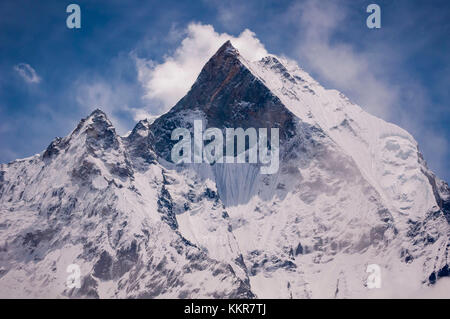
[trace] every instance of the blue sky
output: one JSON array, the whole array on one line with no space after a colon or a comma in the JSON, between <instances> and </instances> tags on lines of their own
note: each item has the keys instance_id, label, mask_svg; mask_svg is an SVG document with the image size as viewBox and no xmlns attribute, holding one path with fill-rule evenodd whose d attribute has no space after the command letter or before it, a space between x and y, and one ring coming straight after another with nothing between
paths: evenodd
<instances>
[{"instance_id":1,"label":"blue sky","mask_svg":"<svg viewBox=\"0 0 450 319\"><path fill-rule=\"evenodd\" d=\"M353 0L343 1L263 1L132 1L64 1L2 0L0 6L0 159L2 163L39 153L57 136L65 136L95 107L105 110L121 134L130 130L139 117L161 113L169 107L173 100L165 98L168 89L156 76L174 65L184 72L190 73L182 82L192 78L209 48L192 49L192 45L207 46L207 41L216 42L229 35L240 41L250 39L249 51L255 48L293 59L325 87L338 89L370 112L403 127L415 136L430 167L443 179L450 181L449 145L450 125L450 2L445 0L421 1L406 0L372 1ZM377 3L381 8L382 28L377 30L367 29L365 22L367 17L366 8L371 3ZM66 6L75 2L81 6L81 29L67 29L66 24ZM172 98L178 98L187 84L179 83Z\"/></svg>"}]
</instances>

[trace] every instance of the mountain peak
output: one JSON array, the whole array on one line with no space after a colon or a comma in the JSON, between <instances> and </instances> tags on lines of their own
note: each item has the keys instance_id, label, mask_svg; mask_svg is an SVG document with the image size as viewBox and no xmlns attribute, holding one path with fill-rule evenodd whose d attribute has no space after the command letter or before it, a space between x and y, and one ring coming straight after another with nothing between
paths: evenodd
<instances>
[{"instance_id":1,"label":"mountain peak","mask_svg":"<svg viewBox=\"0 0 450 319\"><path fill-rule=\"evenodd\" d=\"M98 108L95 109L95 110L90 113L90 115L85 118L82 119L79 124L75 131L76 132L80 130L84 127L101 126L105 129L110 128L114 129L112 124L108 118L105 112Z\"/></svg>"},{"instance_id":2,"label":"mountain peak","mask_svg":"<svg viewBox=\"0 0 450 319\"><path fill-rule=\"evenodd\" d=\"M239 56L239 51L233 46L230 40L227 40L218 50L214 56L227 55Z\"/></svg>"},{"instance_id":3,"label":"mountain peak","mask_svg":"<svg viewBox=\"0 0 450 319\"><path fill-rule=\"evenodd\" d=\"M74 140L78 139L82 135L86 136L86 144L92 149L113 147L117 149L119 143L115 129L105 113L101 109L97 108L88 116L80 120L80 122L70 136L64 138L58 137L54 139L43 153L43 159L49 159L61 153L61 151L65 150L70 147Z\"/></svg>"},{"instance_id":4,"label":"mountain peak","mask_svg":"<svg viewBox=\"0 0 450 319\"><path fill-rule=\"evenodd\" d=\"M170 151L175 141L171 140L171 132L176 127L192 127L194 119L204 119L207 126L223 129L228 128L280 128L280 139L284 141L294 136L296 120L291 113L260 79L257 74L253 72L248 63L233 46L230 41L226 41L204 66L195 82L188 93L167 113L158 118L149 128L154 139L155 151L159 156L169 161ZM190 116L185 116L188 112Z\"/></svg>"},{"instance_id":5,"label":"mountain peak","mask_svg":"<svg viewBox=\"0 0 450 319\"><path fill-rule=\"evenodd\" d=\"M229 68L230 65L234 65L239 63L241 57L239 52L232 44L230 40L229 40L224 43L210 59L206 65L204 66L204 70L209 68L206 66L212 66L212 69L217 68Z\"/></svg>"},{"instance_id":6,"label":"mountain peak","mask_svg":"<svg viewBox=\"0 0 450 319\"><path fill-rule=\"evenodd\" d=\"M131 140L135 139L138 136L147 136L149 130L150 124L148 120L149 119L143 119L138 122L133 129L126 139Z\"/></svg>"},{"instance_id":7,"label":"mountain peak","mask_svg":"<svg viewBox=\"0 0 450 319\"><path fill-rule=\"evenodd\" d=\"M112 125L107 116L105 112L98 108L95 109L95 110L91 112L91 113L87 118L87 120L92 119L92 121L97 122L105 122L112 126Z\"/></svg>"},{"instance_id":8,"label":"mountain peak","mask_svg":"<svg viewBox=\"0 0 450 319\"><path fill-rule=\"evenodd\" d=\"M104 150L110 148L118 149L119 145L118 136L113 125L104 112L97 108L88 116L80 120L80 122L72 133L66 138L54 141L59 145L63 143L65 147L69 147L69 141L71 145L77 145L74 141L81 138L86 141L86 144L90 150L100 149ZM49 147L53 148L56 146L51 144Z\"/></svg>"},{"instance_id":9,"label":"mountain peak","mask_svg":"<svg viewBox=\"0 0 450 319\"><path fill-rule=\"evenodd\" d=\"M94 111L93 110L89 116L102 115L106 116L106 113L101 110L102 109L96 108Z\"/></svg>"}]
</instances>

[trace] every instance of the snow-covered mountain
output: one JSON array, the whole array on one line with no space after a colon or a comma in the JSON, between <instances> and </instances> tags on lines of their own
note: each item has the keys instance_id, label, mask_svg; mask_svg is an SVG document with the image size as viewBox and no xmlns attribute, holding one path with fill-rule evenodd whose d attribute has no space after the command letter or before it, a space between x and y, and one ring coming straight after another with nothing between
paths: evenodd
<instances>
[{"instance_id":1,"label":"snow-covered mountain","mask_svg":"<svg viewBox=\"0 0 450 319\"><path fill-rule=\"evenodd\" d=\"M206 64L189 92L168 112L152 122L140 121L129 135L120 138L104 112L96 110L81 122L69 136L55 139L42 154L0 166L0 297L43 297L230 298L405 297L415 292L433 288L449 275L450 251L450 188L428 169L413 137L403 129L368 114L337 91L325 89L295 64L271 55L255 62L246 61L228 41ZM204 127L230 128L280 128L280 166L277 174L262 175L258 164L173 164L170 160L172 130L177 127L192 128L194 120L202 120ZM66 267L72 263L80 266L81 288L68 288ZM380 266L381 289L369 289L367 267L370 263Z\"/></svg>"}]
</instances>

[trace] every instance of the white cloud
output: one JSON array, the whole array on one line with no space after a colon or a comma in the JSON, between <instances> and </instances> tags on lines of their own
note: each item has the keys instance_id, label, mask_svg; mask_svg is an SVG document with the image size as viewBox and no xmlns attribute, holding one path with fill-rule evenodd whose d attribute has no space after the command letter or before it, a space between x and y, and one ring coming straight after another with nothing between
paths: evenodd
<instances>
[{"instance_id":1,"label":"white cloud","mask_svg":"<svg viewBox=\"0 0 450 319\"><path fill-rule=\"evenodd\" d=\"M158 64L153 61L135 57L139 80L142 84L146 91L145 98L150 100L152 105L151 113L162 113L166 111L185 95L194 82L204 65L208 60L226 40L231 40L232 44L239 50L243 57L251 61L260 59L268 54L266 50L251 30L245 29L237 38L226 33L217 33L211 25L205 25L197 23L190 23L186 30L186 36L178 48L174 51L173 55L167 56L161 64Z\"/></svg>"},{"instance_id":2,"label":"white cloud","mask_svg":"<svg viewBox=\"0 0 450 319\"><path fill-rule=\"evenodd\" d=\"M137 107L130 107L126 106L125 105L124 110L130 113L134 121L137 122L141 120L148 120L151 124L157 117L158 119L159 115L155 115L148 112L146 109Z\"/></svg>"},{"instance_id":3,"label":"white cloud","mask_svg":"<svg viewBox=\"0 0 450 319\"><path fill-rule=\"evenodd\" d=\"M41 79L36 72L33 67L26 63L20 63L16 65L15 64L14 69L26 82L31 83L38 83L42 80Z\"/></svg>"}]
</instances>

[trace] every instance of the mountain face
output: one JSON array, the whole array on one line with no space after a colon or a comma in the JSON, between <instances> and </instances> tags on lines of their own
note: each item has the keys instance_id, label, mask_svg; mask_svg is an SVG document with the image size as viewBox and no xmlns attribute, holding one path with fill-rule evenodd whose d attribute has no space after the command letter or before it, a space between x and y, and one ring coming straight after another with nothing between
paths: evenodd
<instances>
[{"instance_id":1,"label":"mountain face","mask_svg":"<svg viewBox=\"0 0 450 319\"><path fill-rule=\"evenodd\" d=\"M271 55L256 62L246 61L228 41L206 64L190 90L170 111L152 122L143 119L126 137L119 136L105 114L98 109L81 122L69 136L55 139L42 154L0 166L0 297L137 298L290 298L398 297L422 289L431 289L450 273L450 188L428 169L413 137L400 128L368 114L337 91L324 89L298 66ZM188 128L192 133L194 120L201 120L204 128L279 128L279 170L274 174L261 174L258 163L172 164L170 154L174 143L170 135L175 128ZM73 263L80 267L80 288L67 286L67 267ZM368 265L379 265L381 288L368 289Z\"/></svg>"}]
</instances>

